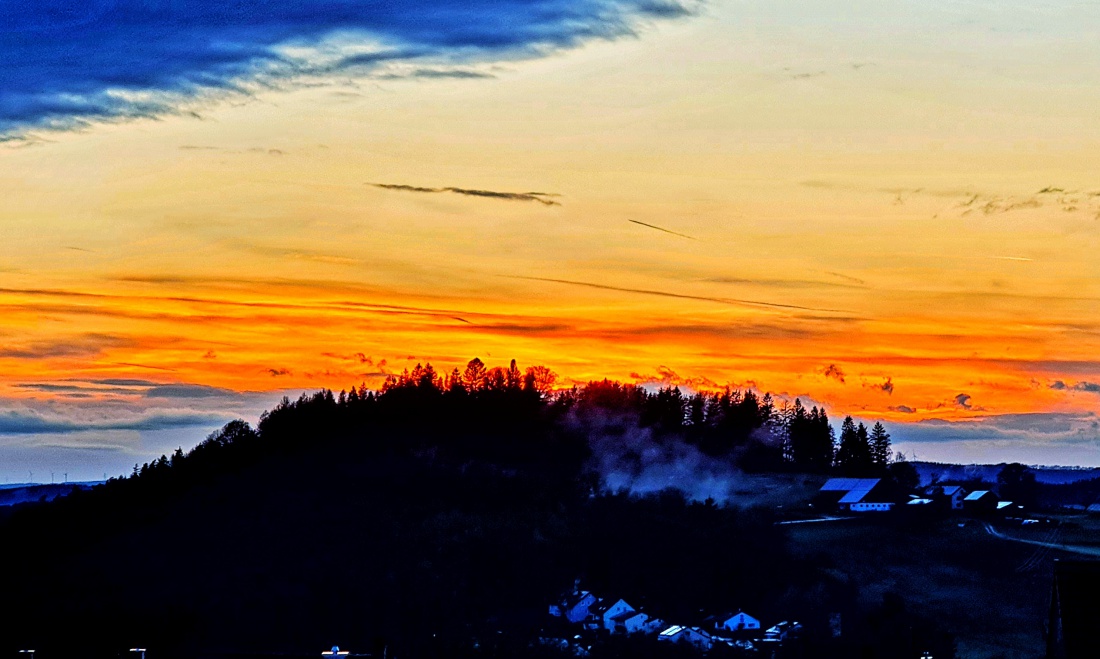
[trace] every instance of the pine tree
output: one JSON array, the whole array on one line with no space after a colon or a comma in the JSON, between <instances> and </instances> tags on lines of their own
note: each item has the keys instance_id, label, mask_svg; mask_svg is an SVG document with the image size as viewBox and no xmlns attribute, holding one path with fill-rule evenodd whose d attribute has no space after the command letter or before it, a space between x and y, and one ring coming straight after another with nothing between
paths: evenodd
<instances>
[{"instance_id":1,"label":"pine tree","mask_svg":"<svg viewBox=\"0 0 1100 659\"><path fill-rule=\"evenodd\" d=\"M840 442L836 457L836 465L843 473L851 475L866 475L874 470L874 465L871 445L866 427L861 423L857 425L851 416L847 416L842 423Z\"/></svg>"},{"instance_id":2,"label":"pine tree","mask_svg":"<svg viewBox=\"0 0 1100 659\"><path fill-rule=\"evenodd\" d=\"M870 438L871 451L874 465L879 469L884 469L888 466L891 455L891 447L890 436L881 422L876 422L871 431Z\"/></svg>"}]
</instances>

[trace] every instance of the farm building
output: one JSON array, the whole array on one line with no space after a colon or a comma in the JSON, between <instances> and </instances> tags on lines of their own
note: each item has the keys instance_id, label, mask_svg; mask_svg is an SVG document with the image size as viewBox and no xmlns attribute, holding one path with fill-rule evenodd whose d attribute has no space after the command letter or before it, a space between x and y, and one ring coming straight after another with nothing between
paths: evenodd
<instances>
[{"instance_id":1,"label":"farm building","mask_svg":"<svg viewBox=\"0 0 1100 659\"><path fill-rule=\"evenodd\" d=\"M819 491L816 501L821 505L833 505L837 510L859 512L883 510L889 510L894 502L894 498L889 492L881 479L839 478L828 479ZM869 506L866 504L891 504L885 508L878 506Z\"/></svg>"},{"instance_id":2,"label":"farm building","mask_svg":"<svg viewBox=\"0 0 1100 659\"><path fill-rule=\"evenodd\" d=\"M851 512L887 512L893 509L895 504L892 502L859 502L848 505Z\"/></svg>"}]
</instances>

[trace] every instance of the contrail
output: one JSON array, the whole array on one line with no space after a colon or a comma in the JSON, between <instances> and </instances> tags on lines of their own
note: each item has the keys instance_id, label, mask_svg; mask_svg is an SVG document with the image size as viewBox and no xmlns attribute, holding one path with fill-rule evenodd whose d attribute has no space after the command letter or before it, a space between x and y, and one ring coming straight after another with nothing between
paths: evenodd
<instances>
[{"instance_id":1,"label":"contrail","mask_svg":"<svg viewBox=\"0 0 1100 659\"><path fill-rule=\"evenodd\" d=\"M761 307L837 313L842 313L842 310L818 308L743 299L712 297L676 293L650 289L640 289L614 286L587 282L543 277L501 275L511 278L555 283L606 290L647 295L683 299L703 301L736 306L757 306Z\"/></svg>"},{"instance_id":2,"label":"contrail","mask_svg":"<svg viewBox=\"0 0 1100 659\"><path fill-rule=\"evenodd\" d=\"M626 221L633 223L669 234L692 240L697 240L695 237L681 233L680 233L651 224L631 219Z\"/></svg>"}]
</instances>

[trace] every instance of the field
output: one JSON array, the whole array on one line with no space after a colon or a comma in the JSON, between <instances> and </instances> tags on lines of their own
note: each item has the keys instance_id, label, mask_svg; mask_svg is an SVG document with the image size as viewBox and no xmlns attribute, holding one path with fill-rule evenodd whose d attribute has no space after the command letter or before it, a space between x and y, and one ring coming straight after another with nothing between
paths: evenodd
<instances>
[{"instance_id":1,"label":"field","mask_svg":"<svg viewBox=\"0 0 1100 659\"><path fill-rule=\"evenodd\" d=\"M861 599L870 604L880 600L885 592L893 591L904 597L910 609L933 615L957 637L958 657L980 659L1003 657L1007 659L1039 657L1044 653L1043 626L1049 600L1052 561L1062 552L993 537L980 522L951 519L910 528L883 520L868 519L787 526L796 549L812 554L825 554L838 572L858 585Z\"/></svg>"}]
</instances>

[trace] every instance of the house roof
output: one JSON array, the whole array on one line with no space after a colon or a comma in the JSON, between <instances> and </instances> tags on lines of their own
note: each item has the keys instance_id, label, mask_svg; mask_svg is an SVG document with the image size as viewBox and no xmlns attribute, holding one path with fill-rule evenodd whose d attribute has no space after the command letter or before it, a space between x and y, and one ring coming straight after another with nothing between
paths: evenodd
<instances>
[{"instance_id":1,"label":"house roof","mask_svg":"<svg viewBox=\"0 0 1100 659\"><path fill-rule=\"evenodd\" d=\"M644 612L631 610L620 613L612 617L611 620L618 622L625 622L625 621L640 615L647 615L643 613Z\"/></svg>"},{"instance_id":2,"label":"house roof","mask_svg":"<svg viewBox=\"0 0 1100 659\"><path fill-rule=\"evenodd\" d=\"M987 495L991 495L993 492L986 490L976 490L968 494L964 499L964 501L976 501L982 498Z\"/></svg>"},{"instance_id":3,"label":"house roof","mask_svg":"<svg viewBox=\"0 0 1100 659\"><path fill-rule=\"evenodd\" d=\"M821 492L844 492L859 489L866 487L869 489L878 483L880 479L839 478L838 478L831 478L820 489Z\"/></svg>"},{"instance_id":4,"label":"house roof","mask_svg":"<svg viewBox=\"0 0 1100 659\"><path fill-rule=\"evenodd\" d=\"M944 495L951 496L957 492L963 489L962 486L956 485L948 485L942 487L942 491Z\"/></svg>"},{"instance_id":5,"label":"house roof","mask_svg":"<svg viewBox=\"0 0 1100 659\"><path fill-rule=\"evenodd\" d=\"M932 499L924 498L915 498L908 501L907 505L915 506L920 505L928 505L934 503Z\"/></svg>"},{"instance_id":6,"label":"house roof","mask_svg":"<svg viewBox=\"0 0 1100 659\"><path fill-rule=\"evenodd\" d=\"M743 615L747 618L758 622L758 619L748 614L741 610L740 609L737 613L729 614L722 617L721 620L724 622L728 621L733 618Z\"/></svg>"},{"instance_id":7,"label":"house roof","mask_svg":"<svg viewBox=\"0 0 1100 659\"><path fill-rule=\"evenodd\" d=\"M674 625L660 632L659 636L669 638L677 635L681 633L693 633L709 639L712 636L705 630L698 627L687 627L679 625Z\"/></svg>"},{"instance_id":8,"label":"house roof","mask_svg":"<svg viewBox=\"0 0 1100 659\"><path fill-rule=\"evenodd\" d=\"M571 609L575 607L579 604L586 598L590 596L595 597L588 591L577 591L565 596L558 604L565 609Z\"/></svg>"},{"instance_id":9,"label":"house roof","mask_svg":"<svg viewBox=\"0 0 1100 659\"><path fill-rule=\"evenodd\" d=\"M844 504L860 503L878 484L880 479L861 479L865 482L858 487L847 492L838 502Z\"/></svg>"},{"instance_id":10,"label":"house roof","mask_svg":"<svg viewBox=\"0 0 1100 659\"><path fill-rule=\"evenodd\" d=\"M590 613L599 616L603 615L612 608L620 603L626 606L631 611L636 610L623 599L617 599L615 600L603 600L598 604L589 608Z\"/></svg>"}]
</instances>

